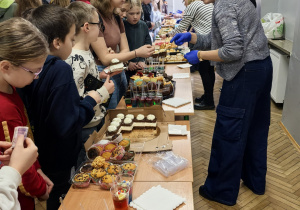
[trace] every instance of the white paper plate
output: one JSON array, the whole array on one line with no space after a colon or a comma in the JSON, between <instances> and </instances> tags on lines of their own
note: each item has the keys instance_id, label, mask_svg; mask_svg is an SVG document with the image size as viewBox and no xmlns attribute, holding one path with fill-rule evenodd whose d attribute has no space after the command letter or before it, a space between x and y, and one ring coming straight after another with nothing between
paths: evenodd
<instances>
[{"instance_id":1,"label":"white paper plate","mask_svg":"<svg viewBox=\"0 0 300 210\"><path fill-rule=\"evenodd\" d=\"M191 77L190 76L190 74L188 73L175 73L171 76L173 76L173 79L183 79Z\"/></svg>"},{"instance_id":2,"label":"white paper plate","mask_svg":"<svg viewBox=\"0 0 300 210\"><path fill-rule=\"evenodd\" d=\"M168 124L168 131L169 135L187 135L187 126L185 125L178 125Z\"/></svg>"},{"instance_id":3,"label":"white paper plate","mask_svg":"<svg viewBox=\"0 0 300 210\"><path fill-rule=\"evenodd\" d=\"M183 64L177 65L177 67L182 68L188 68L192 66L193 65L186 63L188 64Z\"/></svg>"},{"instance_id":4,"label":"white paper plate","mask_svg":"<svg viewBox=\"0 0 300 210\"><path fill-rule=\"evenodd\" d=\"M167 105L172 106L176 108L183 105L190 103L192 102L186 99L178 98L173 97L175 98L170 98L162 101L162 103L166 104Z\"/></svg>"}]
</instances>

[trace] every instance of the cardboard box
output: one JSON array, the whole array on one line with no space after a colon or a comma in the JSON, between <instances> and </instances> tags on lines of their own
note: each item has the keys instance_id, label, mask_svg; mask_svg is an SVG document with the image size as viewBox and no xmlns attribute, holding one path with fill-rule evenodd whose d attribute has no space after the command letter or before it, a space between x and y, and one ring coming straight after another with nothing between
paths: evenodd
<instances>
[{"instance_id":1,"label":"cardboard box","mask_svg":"<svg viewBox=\"0 0 300 210\"><path fill-rule=\"evenodd\" d=\"M146 117L148 114L152 114L156 116L157 120L157 135L149 138L145 140L140 138L134 139L130 139L131 141L130 150L137 152L155 152L159 151L172 150L172 143L169 139L168 130L168 124L175 124L175 118L174 111L164 111L161 106L152 106L150 107L139 108L125 109L121 109L109 110L105 118L105 122L101 129L98 133L94 132L90 137L85 144L86 150L93 144L105 138L105 134L108 127L112 119L116 117L118 113L122 113L125 115L132 114L136 117L138 114L142 114ZM142 134L144 131L141 129L137 131ZM141 148L140 144L143 144L143 148Z\"/></svg>"}]
</instances>

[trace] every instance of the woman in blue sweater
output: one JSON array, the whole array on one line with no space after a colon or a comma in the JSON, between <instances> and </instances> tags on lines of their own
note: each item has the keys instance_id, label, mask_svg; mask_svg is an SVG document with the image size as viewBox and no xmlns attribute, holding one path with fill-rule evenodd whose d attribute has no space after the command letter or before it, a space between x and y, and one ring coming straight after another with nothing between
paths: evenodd
<instances>
[{"instance_id":1,"label":"woman in blue sweater","mask_svg":"<svg viewBox=\"0 0 300 210\"><path fill-rule=\"evenodd\" d=\"M267 164L267 141L270 122L270 94L272 79L272 63L269 54L268 42L253 3L248 0L201 0L205 3L215 3L212 19L212 29L210 34L205 35L186 33L178 34L171 40L180 45L184 42L188 41L195 45L194 50L185 55L189 62L194 64L204 60L210 60L216 67L216 71L224 80L218 107L216 111L217 116L213 138L207 179L199 189L199 194L210 200L229 205L235 205L239 191L240 179L255 194L262 195L265 191Z\"/></svg>"}]
</instances>

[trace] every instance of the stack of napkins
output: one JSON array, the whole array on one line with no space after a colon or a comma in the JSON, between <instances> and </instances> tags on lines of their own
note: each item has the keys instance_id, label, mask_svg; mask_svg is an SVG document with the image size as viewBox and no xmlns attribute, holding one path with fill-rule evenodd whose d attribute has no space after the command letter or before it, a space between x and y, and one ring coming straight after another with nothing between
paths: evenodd
<instances>
[{"instance_id":1,"label":"stack of napkins","mask_svg":"<svg viewBox=\"0 0 300 210\"><path fill-rule=\"evenodd\" d=\"M186 99L179 98L173 97L174 98L170 98L162 101L162 103L167 105L172 106L176 108L183 105L184 105L192 102Z\"/></svg>"},{"instance_id":2,"label":"stack of napkins","mask_svg":"<svg viewBox=\"0 0 300 210\"><path fill-rule=\"evenodd\" d=\"M168 124L168 131L169 135L187 135L187 126L185 125L178 125Z\"/></svg>"},{"instance_id":3,"label":"stack of napkins","mask_svg":"<svg viewBox=\"0 0 300 210\"><path fill-rule=\"evenodd\" d=\"M188 64L183 64L177 65L177 67L182 68L188 68L192 66L193 65L186 63Z\"/></svg>"},{"instance_id":4,"label":"stack of napkins","mask_svg":"<svg viewBox=\"0 0 300 210\"><path fill-rule=\"evenodd\" d=\"M186 199L182 197L177 195L166 189L161 187L160 185L151 188L136 199L131 202L130 206L137 209L138 210L172 210L176 208L184 202L186 201Z\"/></svg>"}]
</instances>

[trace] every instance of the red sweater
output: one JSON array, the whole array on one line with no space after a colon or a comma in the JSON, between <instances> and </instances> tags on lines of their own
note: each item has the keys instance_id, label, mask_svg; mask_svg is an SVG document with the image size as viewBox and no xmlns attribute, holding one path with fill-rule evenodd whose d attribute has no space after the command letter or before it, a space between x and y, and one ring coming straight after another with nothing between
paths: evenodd
<instances>
[{"instance_id":1,"label":"red sweater","mask_svg":"<svg viewBox=\"0 0 300 210\"><path fill-rule=\"evenodd\" d=\"M22 182L18 189L18 197L22 210L32 210L35 208L34 197L39 197L45 194L47 189L46 187L46 183L43 178L37 171L40 167L40 166L37 160L22 176ZM10 137L12 141L12 139L15 127L20 126L29 126L27 122L27 118L26 117L23 103L21 99L17 93L15 88L13 94L8 94L0 92L0 122L2 127L2 122L5 121L7 122ZM5 138L3 129L4 128L0 128L0 140L5 142Z\"/></svg>"}]
</instances>

